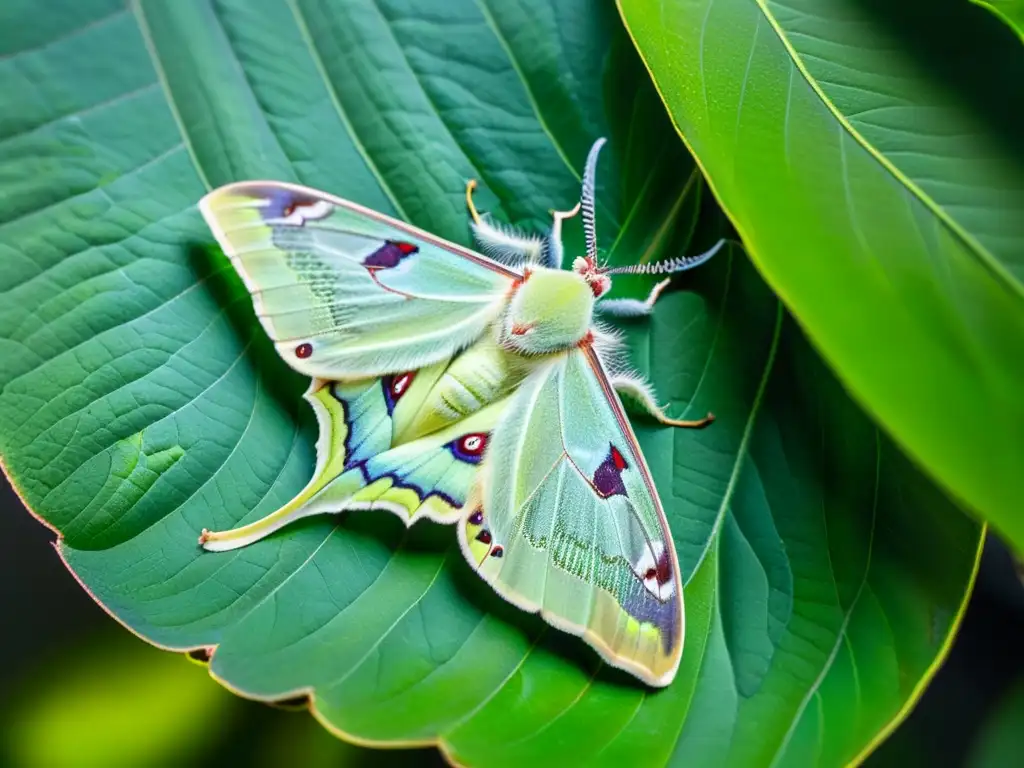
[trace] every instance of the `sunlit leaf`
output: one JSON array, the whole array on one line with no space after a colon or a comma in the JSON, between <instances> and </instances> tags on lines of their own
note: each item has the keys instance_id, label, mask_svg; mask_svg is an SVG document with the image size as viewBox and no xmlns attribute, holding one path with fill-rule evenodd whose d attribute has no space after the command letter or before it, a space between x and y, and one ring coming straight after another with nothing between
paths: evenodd
<instances>
[{"instance_id":1,"label":"sunlit leaf","mask_svg":"<svg viewBox=\"0 0 1024 768\"><path fill-rule=\"evenodd\" d=\"M621 12L681 135L689 145L762 275L790 309L849 390L935 479L1024 550L1024 475L1020 471L1024 445L1024 262L1024 101L1019 97L1024 75L1024 48L991 16L959 0L908 0L899 3L853 0L620 0Z\"/></svg>"}]
</instances>

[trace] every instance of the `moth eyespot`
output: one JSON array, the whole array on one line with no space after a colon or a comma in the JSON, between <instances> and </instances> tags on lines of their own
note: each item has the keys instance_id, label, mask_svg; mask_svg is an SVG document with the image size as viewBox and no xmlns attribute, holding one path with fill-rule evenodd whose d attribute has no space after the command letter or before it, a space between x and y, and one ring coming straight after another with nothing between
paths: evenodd
<instances>
[{"instance_id":1,"label":"moth eyespot","mask_svg":"<svg viewBox=\"0 0 1024 768\"><path fill-rule=\"evenodd\" d=\"M487 529L483 529L476 535L476 540L486 545L491 544L492 540L492 535Z\"/></svg>"},{"instance_id":2,"label":"moth eyespot","mask_svg":"<svg viewBox=\"0 0 1024 768\"><path fill-rule=\"evenodd\" d=\"M390 387L390 391L393 399L397 401L408 389L414 377L414 372L407 372L393 377Z\"/></svg>"},{"instance_id":3,"label":"moth eyespot","mask_svg":"<svg viewBox=\"0 0 1024 768\"><path fill-rule=\"evenodd\" d=\"M652 567L647 570L644 575L644 580L649 581L657 578L658 574L657 569Z\"/></svg>"},{"instance_id":4,"label":"moth eyespot","mask_svg":"<svg viewBox=\"0 0 1024 768\"><path fill-rule=\"evenodd\" d=\"M490 556L497 558L503 557L503 547L499 545L495 545L490 552Z\"/></svg>"},{"instance_id":5,"label":"moth eyespot","mask_svg":"<svg viewBox=\"0 0 1024 768\"><path fill-rule=\"evenodd\" d=\"M488 436L486 433L473 433L462 436L459 440L458 445L458 450L462 453L471 456L481 456L487 446Z\"/></svg>"},{"instance_id":6,"label":"moth eyespot","mask_svg":"<svg viewBox=\"0 0 1024 768\"><path fill-rule=\"evenodd\" d=\"M313 351L313 346L309 343L302 343L297 346L294 351L295 355L300 359L306 359L310 357Z\"/></svg>"},{"instance_id":7,"label":"moth eyespot","mask_svg":"<svg viewBox=\"0 0 1024 768\"><path fill-rule=\"evenodd\" d=\"M483 514L481 510L478 510L472 513L468 519L468 521L471 525L478 526L482 524L483 520Z\"/></svg>"}]
</instances>

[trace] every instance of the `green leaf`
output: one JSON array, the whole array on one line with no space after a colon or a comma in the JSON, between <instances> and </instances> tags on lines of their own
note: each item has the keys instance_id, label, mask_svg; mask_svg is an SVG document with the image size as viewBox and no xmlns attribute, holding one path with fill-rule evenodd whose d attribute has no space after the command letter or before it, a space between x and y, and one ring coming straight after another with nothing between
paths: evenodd
<instances>
[{"instance_id":1,"label":"green leaf","mask_svg":"<svg viewBox=\"0 0 1024 768\"><path fill-rule=\"evenodd\" d=\"M698 250L721 235L721 221L611 8L595 0L341 3L312 0L118 4L68 0L70 12L41 18L29 0L7 5L8 24L0 25L0 196L0 250L0 454L29 507L62 535L59 552L84 585L117 619L151 642L176 650L216 646L210 673L243 696L275 700L309 694L320 722L340 735L370 743L437 744L463 765L686 763L846 763L904 715L943 656L970 588L982 531L916 471L845 396L737 248L679 282L649 322L625 326L633 357L677 417L715 411L717 423L699 432L636 425L672 526L686 581L687 640L682 667L672 687L656 692L601 666L587 646L502 602L463 562L452 529L427 523L407 531L393 516L365 513L307 519L251 547L215 556L198 549L197 533L265 515L298 492L313 469L314 419L300 397L306 383L280 362L252 314L251 301L194 206L208 186L246 177L290 178L402 216L453 240L469 242L462 196L466 177L483 181L481 203L512 222L538 226L577 198L585 151L600 134L612 139L600 165L599 236L614 262L625 263ZM636 277L615 289L640 296L652 283Z\"/></svg>"},{"instance_id":2,"label":"green leaf","mask_svg":"<svg viewBox=\"0 0 1024 768\"><path fill-rule=\"evenodd\" d=\"M974 3L989 10L1014 30L1019 37L1024 41L1024 3L1019 0L969 0Z\"/></svg>"},{"instance_id":3,"label":"green leaf","mask_svg":"<svg viewBox=\"0 0 1024 768\"><path fill-rule=\"evenodd\" d=\"M852 393L942 485L994 524L1020 548L1024 547L1024 516L1019 515L1024 486L1019 460L1024 450L1024 302L1024 164L1019 137L1024 131L1022 101L1007 95L1024 80L1024 50L995 20L958 0L892 3L851 0L664 0L620 0L621 12L677 127L705 171L715 195L740 232L753 261Z\"/></svg>"}]
</instances>

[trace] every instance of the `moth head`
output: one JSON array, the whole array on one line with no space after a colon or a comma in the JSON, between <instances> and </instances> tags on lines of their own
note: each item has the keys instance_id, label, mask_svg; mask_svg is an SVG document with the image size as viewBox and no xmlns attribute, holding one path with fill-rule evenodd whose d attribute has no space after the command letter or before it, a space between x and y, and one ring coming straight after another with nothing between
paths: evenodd
<instances>
[{"instance_id":1,"label":"moth head","mask_svg":"<svg viewBox=\"0 0 1024 768\"><path fill-rule=\"evenodd\" d=\"M526 275L509 302L500 331L500 343L508 349L526 355L546 354L573 347L585 337L591 324L594 301L594 295L587 282L574 272L542 268L535 268Z\"/></svg>"},{"instance_id":2,"label":"moth head","mask_svg":"<svg viewBox=\"0 0 1024 768\"><path fill-rule=\"evenodd\" d=\"M706 252L695 256L682 256L651 264L647 263L627 266L611 267L600 262L597 243L595 214L596 208L596 169L598 157L606 139L600 138L593 144L586 160L578 209L582 214L587 255L577 257L573 262L572 271L582 277L590 288L595 298L600 298L610 291L612 283L611 276L617 274L669 274L690 269L705 262L721 248L725 241L721 240ZM560 225L560 220L556 218L556 225Z\"/></svg>"},{"instance_id":3,"label":"moth head","mask_svg":"<svg viewBox=\"0 0 1024 768\"><path fill-rule=\"evenodd\" d=\"M612 282L607 270L598 265L596 258L587 257L578 257L573 261L572 271L581 276L587 283L596 299L601 297L611 289Z\"/></svg>"}]
</instances>

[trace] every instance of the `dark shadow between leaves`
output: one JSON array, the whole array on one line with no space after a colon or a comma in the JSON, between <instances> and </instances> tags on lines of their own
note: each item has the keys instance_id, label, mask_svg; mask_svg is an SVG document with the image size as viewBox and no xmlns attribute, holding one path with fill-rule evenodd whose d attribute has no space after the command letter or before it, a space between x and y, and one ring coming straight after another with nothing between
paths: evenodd
<instances>
[{"instance_id":1,"label":"dark shadow between leaves","mask_svg":"<svg viewBox=\"0 0 1024 768\"><path fill-rule=\"evenodd\" d=\"M276 709L295 712L308 710L310 705L310 699L308 695L301 695L274 701L266 701L266 705Z\"/></svg>"},{"instance_id":2,"label":"dark shadow between leaves","mask_svg":"<svg viewBox=\"0 0 1024 768\"><path fill-rule=\"evenodd\" d=\"M193 663L203 667L207 667L212 657L215 647L203 647L188 651L184 654L188 660Z\"/></svg>"},{"instance_id":3,"label":"dark shadow between leaves","mask_svg":"<svg viewBox=\"0 0 1024 768\"><path fill-rule=\"evenodd\" d=\"M886 30L898 40L900 50L913 58L929 76L930 83L953 94L973 116L986 124L1006 152L1024 165L1024 144L1019 140L1024 133L1024 53L1019 40L1010 28L986 9L963 0L907 0L895 3L888 0L855 0L856 4L881 28Z\"/></svg>"}]
</instances>

